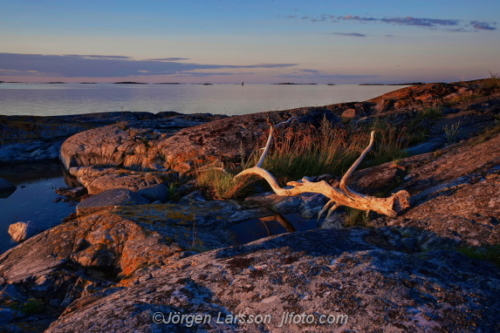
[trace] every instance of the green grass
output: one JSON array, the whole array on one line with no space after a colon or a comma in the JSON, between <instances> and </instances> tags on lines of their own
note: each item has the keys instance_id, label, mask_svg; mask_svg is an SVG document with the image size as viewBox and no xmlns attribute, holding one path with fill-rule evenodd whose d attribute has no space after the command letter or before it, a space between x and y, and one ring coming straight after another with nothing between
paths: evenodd
<instances>
[{"instance_id":1,"label":"green grass","mask_svg":"<svg viewBox=\"0 0 500 333\"><path fill-rule=\"evenodd\" d=\"M409 143L409 145L414 145L425 141L429 135L429 125L433 124L438 120L443 117L442 106L438 106L436 107L429 107L424 109L420 112L418 112L408 124L407 129L406 127Z\"/></svg>"},{"instance_id":2,"label":"green grass","mask_svg":"<svg viewBox=\"0 0 500 333\"><path fill-rule=\"evenodd\" d=\"M461 121L457 122L452 125L448 126L448 125L444 127L445 136L446 136L447 143L452 144L450 143L455 143L457 140L458 134L460 130L460 122Z\"/></svg>"},{"instance_id":3,"label":"green grass","mask_svg":"<svg viewBox=\"0 0 500 333\"><path fill-rule=\"evenodd\" d=\"M27 314L35 314L43 312L45 308L43 301L33 298L31 298L22 306L21 311Z\"/></svg>"},{"instance_id":4,"label":"green grass","mask_svg":"<svg viewBox=\"0 0 500 333\"><path fill-rule=\"evenodd\" d=\"M179 183L175 182L171 182L168 186L168 199L172 201L176 201L176 202L180 200L180 196L178 186L179 188Z\"/></svg>"},{"instance_id":5,"label":"green grass","mask_svg":"<svg viewBox=\"0 0 500 333\"><path fill-rule=\"evenodd\" d=\"M230 193L232 188L237 184L233 179L235 174L222 171L218 169L208 169L210 170L197 171L197 185L207 191L210 197L217 199L225 199L231 197Z\"/></svg>"},{"instance_id":6,"label":"green grass","mask_svg":"<svg viewBox=\"0 0 500 333\"><path fill-rule=\"evenodd\" d=\"M498 267L500 267L500 244L495 245L490 245L482 247L472 247L468 246L457 249L457 251L471 258L484 260L489 261L496 265Z\"/></svg>"},{"instance_id":7,"label":"green grass","mask_svg":"<svg viewBox=\"0 0 500 333\"><path fill-rule=\"evenodd\" d=\"M369 219L367 215L366 211L364 211L348 207L344 207L347 213L347 215L344 226L346 227L359 226L367 226Z\"/></svg>"}]
</instances>

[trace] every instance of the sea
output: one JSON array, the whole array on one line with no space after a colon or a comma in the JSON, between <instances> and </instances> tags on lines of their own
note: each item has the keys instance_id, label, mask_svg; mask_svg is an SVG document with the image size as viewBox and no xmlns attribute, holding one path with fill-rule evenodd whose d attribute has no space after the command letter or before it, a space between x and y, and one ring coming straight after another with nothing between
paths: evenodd
<instances>
[{"instance_id":1,"label":"sea","mask_svg":"<svg viewBox=\"0 0 500 333\"><path fill-rule=\"evenodd\" d=\"M260 84L132 84L64 84L0 83L0 115L31 115L48 116L117 111L146 111L154 113L164 111L174 111L182 113L206 113L232 115L239 115L267 111L276 111L311 106L322 106L332 104L366 100L400 88L402 86L370 85L344 85Z\"/></svg>"},{"instance_id":2,"label":"sea","mask_svg":"<svg viewBox=\"0 0 500 333\"><path fill-rule=\"evenodd\" d=\"M232 115L238 115L258 112L283 110L309 106L322 106L332 104L366 100L400 88L400 86L319 85L245 85L147 84L44 84L22 83L0 83L0 115L25 115L52 116L117 111L147 111L155 113L162 111L174 111L182 113L206 113ZM73 185L63 175L64 170L58 162L30 163L26 165L0 165L0 178L8 179L17 186L17 190L7 196L0 197L0 254L16 245L10 238L7 231L10 224L21 221L33 223L39 230L45 230L59 224L63 218L75 211L75 203L67 202L54 192L57 188ZM249 221L233 228L236 238L244 243L274 233L284 232L279 225L263 227L261 221ZM300 222L292 216L291 221L298 230L316 226L316 221Z\"/></svg>"}]
</instances>

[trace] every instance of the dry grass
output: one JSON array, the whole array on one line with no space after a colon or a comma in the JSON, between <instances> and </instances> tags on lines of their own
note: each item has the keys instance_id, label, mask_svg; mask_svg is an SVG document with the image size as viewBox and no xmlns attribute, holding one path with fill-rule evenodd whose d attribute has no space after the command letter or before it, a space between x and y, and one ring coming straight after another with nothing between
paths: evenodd
<instances>
[{"instance_id":1,"label":"dry grass","mask_svg":"<svg viewBox=\"0 0 500 333\"><path fill-rule=\"evenodd\" d=\"M266 159L263 167L274 175L281 185L285 185L288 181L300 179L305 176L316 176L324 174L331 174L341 176L353 163L367 146L371 130L375 129L377 133L375 146L361 167L376 165L404 157L403 151L406 147L408 141L404 134L406 129L397 130L382 124L376 124L371 128L348 129L334 126L328 120L324 119L319 128L305 125L299 128L290 127L283 130L276 130L274 135L273 146ZM206 189L215 198L219 199L233 197L243 184L236 184L233 180L234 175L244 169L255 165L261 153L261 149L256 149L249 159L240 165L227 168L223 171L219 168L212 168L198 172L198 185ZM267 132L260 140L258 147L263 146L267 136Z\"/></svg>"}]
</instances>

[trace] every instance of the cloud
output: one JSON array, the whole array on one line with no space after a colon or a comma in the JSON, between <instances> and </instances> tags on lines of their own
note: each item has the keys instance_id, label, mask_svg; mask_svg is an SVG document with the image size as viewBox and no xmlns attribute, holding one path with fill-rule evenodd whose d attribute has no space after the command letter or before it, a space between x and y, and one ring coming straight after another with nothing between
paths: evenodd
<instances>
[{"instance_id":1,"label":"cloud","mask_svg":"<svg viewBox=\"0 0 500 333\"><path fill-rule=\"evenodd\" d=\"M0 75L4 75L23 76L32 76L40 75L43 74L35 70L22 70L6 69L0 68Z\"/></svg>"},{"instance_id":2,"label":"cloud","mask_svg":"<svg viewBox=\"0 0 500 333\"><path fill-rule=\"evenodd\" d=\"M403 18L399 17L393 18L386 18L380 19L381 22L402 25L416 26L425 27L449 26L459 26L460 20L435 19L427 18L417 18L409 16Z\"/></svg>"},{"instance_id":3,"label":"cloud","mask_svg":"<svg viewBox=\"0 0 500 333\"><path fill-rule=\"evenodd\" d=\"M336 16L338 17L332 16L330 15L331 20L335 21L344 20L353 20L365 22L376 21L380 21L380 19L378 19L370 17L364 17L348 15L344 16Z\"/></svg>"},{"instance_id":4,"label":"cloud","mask_svg":"<svg viewBox=\"0 0 500 333\"><path fill-rule=\"evenodd\" d=\"M362 23L373 22L384 23L389 24L428 28L448 28L444 31L453 32L465 32L470 31L464 28L469 25L463 20L453 19L419 18L410 16L402 17L377 18L373 17L366 17L354 15L350 15L338 16L326 14L323 14L316 17L308 16L301 16L293 15L283 16L287 19L298 19L313 22L324 22L328 21L333 23L337 23L343 21L357 21ZM491 23L487 22L470 21L470 26L477 30L496 30L496 22ZM451 29L448 27L455 27L455 29Z\"/></svg>"},{"instance_id":5,"label":"cloud","mask_svg":"<svg viewBox=\"0 0 500 333\"><path fill-rule=\"evenodd\" d=\"M247 68L279 68L296 66L297 64L286 63L270 64L260 64L244 66L200 64L194 63L182 63L177 60L183 58L173 58L177 61L158 60L134 60L128 57L116 56L61 55L22 54L8 53L0 53L0 62L3 70L14 71L18 71L24 73L29 73L29 71L35 71L40 75L71 78L80 77L93 77L97 78L112 77L120 77L150 75L175 75L189 73L193 73L200 70Z\"/></svg>"},{"instance_id":6,"label":"cloud","mask_svg":"<svg viewBox=\"0 0 500 333\"><path fill-rule=\"evenodd\" d=\"M235 66L231 68L280 68L296 66L297 64L284 63L282 64L261 64L246 66Z\"/></svg>"},{"instance_id":7,"label":"cloud","mask_svg":"<svg viewBox=\"0 0 500 333\"><path fill-rule=\"evenodd\" d=\"M338 80L357 80L378 78L380 75L366 75L360 74L362 75L350 74L332 74L325 72L316 70L306 69L296 69L293 73L289 74L284 74L277 77L287 79L306 79L310 80L312 79L331 80L329 81Z\"/></svg>"},{"instance_id":8,"label":"cloud","mask_svg":"<svg viewBox=\"0 0 500 333\"><path fill-rule=\"evenodd\" d=\"M182 61L189 60L189 58L173 57L169 58L165 58L153 59L149 59L147 60L156 61Z\"/></svg>"},{"instance_id":9,"label":"cloud","mask_svg":"<svg viewBox=\"0 0 500 333\"><path fill-rule=\"evenodd\" d=\"M207 73L199 72L195 72L193 73L187 73L181 74L178 76L187 77L201 77L220 76L225 76L244 75L252 75L257 73L247 72L237 73L217 72L211 72Z\"/></svg>"},{"instance_id":10,"label":"cloud","mask_svg":"<svg viewBox=\"0 0 500 333\"><path fill-rule=\"evenodd\" d=\"M470 23L473 28L477 30L496 30L496 22L495 22L491 24L487 22L485 22L471 21Z\"/></svg>"},{"instance_id":11,"label":"cloud","mask_svg":"<svg viewBox=\"0 0 500 333\"><path fill-rule=\"evenodd\" d=\"M123 56L119 56L101 55L65 55L65 56L81 58L90 59L119 59L123 60L132 59L129 57Z\"/></svg>"},{"instance_id":12,"label":"cloud","mask_svg":"<svg viewBox=\"0 0 500 333\"><path fill-rule=\"evenodd\" d=\"M338 32L334 33L330 33L333 35L345 36L354 37L366 37L366 35L365 34L357 33L343 33Z\"/></svg>"}]
</instances>

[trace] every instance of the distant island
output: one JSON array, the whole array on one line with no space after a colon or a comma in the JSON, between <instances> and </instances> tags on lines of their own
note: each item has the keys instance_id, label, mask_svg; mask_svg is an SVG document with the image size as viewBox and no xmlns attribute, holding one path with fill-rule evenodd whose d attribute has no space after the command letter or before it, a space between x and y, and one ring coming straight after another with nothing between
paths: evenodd
<instances>
[{"instance_id":1,"label":"distant island","mask_svg":"<svg viewBox=\"0 0 500 333\"><path fill-rule=\"evenodd\" d=\"M146 83L141 82L127 81L123 81L121 82L116 82L113 84L148 84Z\"/></svg>"},{"instance_id":2,"label":"distant island","mask_svg":"<svg viewBox=\"0 0 500 333\"><path fill-rule=\"evenodd\" d=\"M281 83L275 83L272 85L317 85L317 83L297 83L287 82L283 82Z\"/></svg>"},{"instance_id":3,"label":"distant island","mask_svg":"<svg viewBox=\"0 0 500 333\"><path fill-rule=\"evenodd\" d=\"M376 83L363 83L358 85L361 86L394 86L411 85L409 86L418 85L422 85L426 83L420 82L409 82L407 83L396 83L392 84Z\"/></svg>"}]
</instances>

